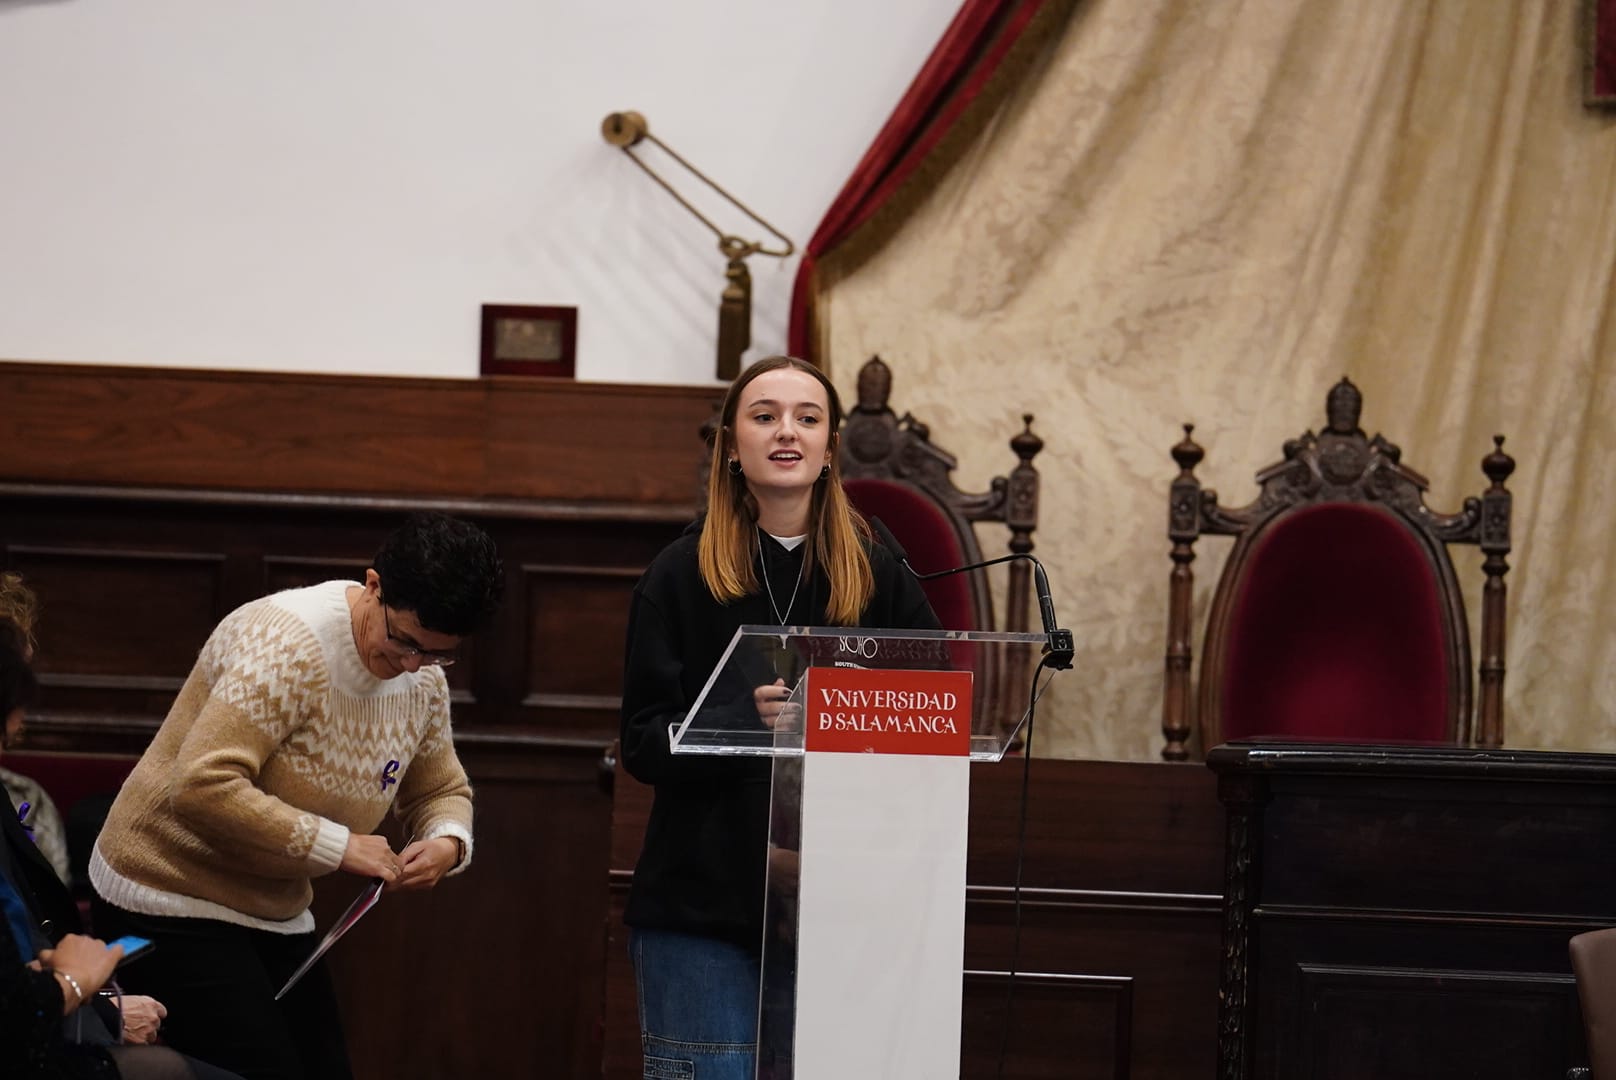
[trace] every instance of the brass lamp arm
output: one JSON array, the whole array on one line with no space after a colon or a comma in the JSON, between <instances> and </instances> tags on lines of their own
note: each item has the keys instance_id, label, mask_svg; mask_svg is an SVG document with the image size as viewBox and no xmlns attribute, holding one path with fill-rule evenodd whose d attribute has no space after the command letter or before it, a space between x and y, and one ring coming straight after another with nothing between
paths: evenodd
<instances>
[{"instance_id":1,"label":"brass lamp arm","mask_svg":"<svg viewBox=\"0 0 1616 1080\"><path fill-rule=\"evenodd\" d=\"M782 258L792 255L795 249L792 241L776 228L651 133L643 115L632 111L609 114L602 123L602 135L607 142L622 149L632 161L693 215L711 230L718 239L720 251L730 260L743 259L753 254ZM632 147L642 141L650 141L688 171L780 241L784 249L774 249L727 234L678 192L672 185L632 152Z\"/></svg>"}]
</instances>

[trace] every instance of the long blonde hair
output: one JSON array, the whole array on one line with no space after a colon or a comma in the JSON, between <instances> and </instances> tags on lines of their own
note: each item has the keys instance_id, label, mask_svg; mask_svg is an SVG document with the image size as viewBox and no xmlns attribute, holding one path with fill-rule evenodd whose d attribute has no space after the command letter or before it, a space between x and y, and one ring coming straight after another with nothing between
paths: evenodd
<instances>
[{"instance_id":1,"label":"long blonde hair","mask_svg":"<svg viewBox=\"0 0 1616 1080\"><path fill-rule=\"evenodd\" d=\"M741 392L754 378L774 370L791 369L810 374L825 388L829 407L829 474L813 483L803 573L812 574L815 564L824 566L831 588L825 616L831 625L855 625L874 592L873 572L863 542L872 535L863 517L853 508L842 489L838 448L843 413L838 393L825 375L814 365L790 356L773 356L755 362L733 381L725 397L711 453L706 519L698 547L700 573L710 593L721 602L733 602L760 590L756 569L758 507L743 478L729 471L729 453L734 447L734 430Z\"/></svg>"}]
</instances>

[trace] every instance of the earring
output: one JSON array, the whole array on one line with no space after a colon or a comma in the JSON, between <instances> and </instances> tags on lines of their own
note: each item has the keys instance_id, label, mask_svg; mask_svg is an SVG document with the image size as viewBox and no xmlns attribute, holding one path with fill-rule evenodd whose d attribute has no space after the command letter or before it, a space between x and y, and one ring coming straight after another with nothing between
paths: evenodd
<instances>
[{"instance_id":1,"label":"earring","mask_svg":"<svg viewBox=\"0 0 1616 1080\"><path fill-rule=\"evenodd\" d=\"M728 461L728 471L732 477L739 477L743 475L743 470L737 458L730 458Z\"/></svg>"},{"instance_id":2,"label":"earring","mask_svg":"<svg viewBox=\"0 0 1616 1080\"><path fill-rule=\"evenodd\" d=\"M827 480L830 476L830 466L827 464L822 467L819 477L820 480Z\"/></svg>"}]
</instances>

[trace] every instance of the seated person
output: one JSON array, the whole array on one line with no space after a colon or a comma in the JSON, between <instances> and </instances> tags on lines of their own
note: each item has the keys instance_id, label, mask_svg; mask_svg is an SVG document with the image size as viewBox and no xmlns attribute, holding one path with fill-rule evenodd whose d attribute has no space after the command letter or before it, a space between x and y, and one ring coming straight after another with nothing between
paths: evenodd
<instances>
[{"instance_id":1,"label":"seated person","mask_svg":"<svg viewBox=\"0 0 1616 1080\"><path fill-rule=\"evenodd\" d=\"M112 1003L100 995L122 956L122 949L78 934L65 934L51 946L24 897L25 887L10 839L15 829L6 829L8 843L0 848L0 908L6 925L0 929L0 1077L113 1077L128 1080L233 1080L233 1075L156 1045L120 1045L110 1036L100 1007ZM9 719L31 701L38 685L20 653L8 642L0 642L0 718ZM15 824L13 817L0 811L0 819Z\"/></svg>"},{"instance_id":2,"label":"seated person","mask_svg":"<svg viewBox=\"0 0 1616 1080\"><path fill-rule=\"evenodd\" d=\"M22 819L24 826L63 883L70 882L69 854L63 820L53 800L38 782L0 765L0 781L9 792L12 806ZM33 633L39 611L35 595L16 572L0 573L0 619L5 622L0 638L18 650L26 661L32 663L35 645ZM14 746L24 724L19 712L13 721L8 721L0 735L0 747L7 748Z\"/></svg>"},{"instance_id":3,"label":"seated person","mask_svg":"<svg viewBox=\"0 0 1616 1080\"><path fill-rule=\"evenodd\" d=\"M13 891L18 897L41 945L50 945L67 934L82 931L80 912L66 884L15 815L0 810L0 876L9 877ZM21 727L23 713L37 692L37 682L19 647L26 639L13 623L0 618L0 728L10 733ZM115 1042L107 1032L118 1031L124 1043L141 1044L154 1042L167 1009L148 995L124 995L121 1010L106 1002L95 1007L104 1027L99 1036ZM8 783L0 779L0 803L12 799ZM75 1030L84 1030L82 1019Z\"/></svg>"}]
</instances>

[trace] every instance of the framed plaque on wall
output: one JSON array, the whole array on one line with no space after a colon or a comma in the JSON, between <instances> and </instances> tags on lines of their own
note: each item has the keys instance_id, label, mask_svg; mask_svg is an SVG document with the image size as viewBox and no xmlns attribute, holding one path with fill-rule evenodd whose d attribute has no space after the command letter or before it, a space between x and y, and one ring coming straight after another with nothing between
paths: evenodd
<instances>
[{"instance_id":1,"label":"framed plaque on wall","mask_svg":"<svg viewBox=\"0 0 1616 1080\"><path fill-rule=\"evenodd\" d=\"M566 378L575 377L576 359L577 309L572 307L505 305L483 305L481 311L480 375L524 375Z\"/></svg>"}]
</instances>

